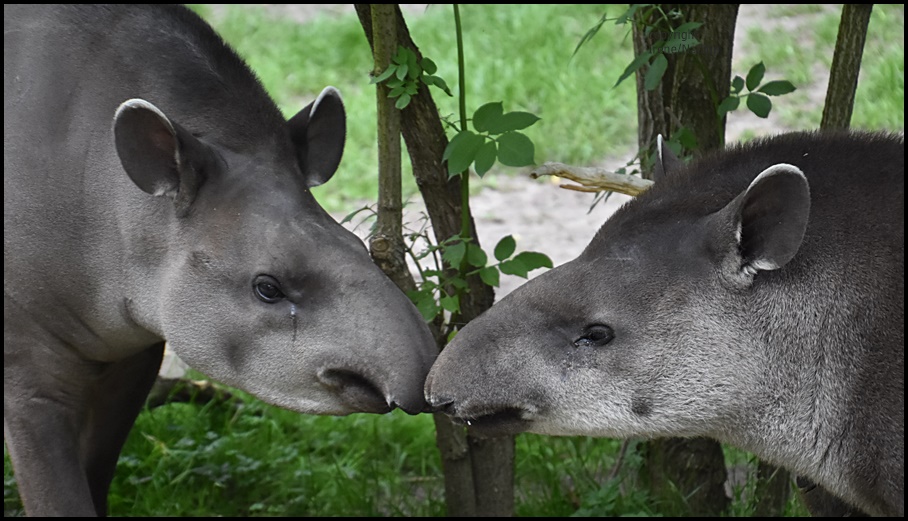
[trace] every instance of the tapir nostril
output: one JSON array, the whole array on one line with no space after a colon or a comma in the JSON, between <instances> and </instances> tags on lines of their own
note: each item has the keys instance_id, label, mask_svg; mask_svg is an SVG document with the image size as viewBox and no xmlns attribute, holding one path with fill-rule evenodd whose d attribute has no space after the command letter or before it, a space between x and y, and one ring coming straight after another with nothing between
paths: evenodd
<instances>
[{"instance_id":1,"label":"tapir nostril","mask_svg":"<svg viewBox=\"0 0 908 521\"><path fill-rule=\"evenodd\" d=\"M365 376L358 372L347 369L333 368L320 371L317 376L322 383L337 393L348 404L360 411L381 413L388 412L393 408L393 404L389 403L382 391Z\"/></svg>"},{"instance_id":2,"label":"tapir nostril","mask_svg":"<svg viewBox=\"0 0 908 521\"><path fill-rule=\"evenodd\" d=\"M428 401L428 405L425 412L439 412L451 415L455 414L455 399L442 396L431 396Z\"/></svg>"}]
</instances>

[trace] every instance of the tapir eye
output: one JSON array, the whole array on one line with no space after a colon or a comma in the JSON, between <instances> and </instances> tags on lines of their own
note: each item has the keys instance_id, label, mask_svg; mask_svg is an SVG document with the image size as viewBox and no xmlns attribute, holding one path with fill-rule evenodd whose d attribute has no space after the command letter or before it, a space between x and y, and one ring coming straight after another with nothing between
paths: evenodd
<instances>
[{"instance_id":1,"label":"tapir eye","mask_svg":"<svg viewBox=\"0 0 908 521\"><path fill-rule=\"evenodd\" d=\"M606 325L596 324L586 327L582 336L572 343L577 347L599 347L608 344L615 336L613 329Z\"/></svg>"},{"instance_id":2,"label":"tapir eye","mask_svg":"<svg viewBox=\"0 0 908 521\"><path fill-rule=\"evenodd\" d=\"M266 303L275 303L283 299L284 295L281 290L279 284L276 279L267 275L260 275L254 280L253 287L254 293L258 299Z\"/></svg>"}]
</instances>

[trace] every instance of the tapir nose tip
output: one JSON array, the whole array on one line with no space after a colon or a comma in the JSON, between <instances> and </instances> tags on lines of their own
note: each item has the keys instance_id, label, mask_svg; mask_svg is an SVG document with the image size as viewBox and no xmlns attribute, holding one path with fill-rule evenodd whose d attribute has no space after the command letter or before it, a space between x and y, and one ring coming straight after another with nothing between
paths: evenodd
<instances>
[{"instance_id":1,"label":"tapir nose tip","mask_svg":"<svg viewBox=\"0 0 908 521\"><path fill-rule=\"evenodd\" d=\"M450 415L455 415L455 399L444 396L436 395L432 395L427 397L427 407L425 412L441 412Z\"/></svg>"}]
</instances>

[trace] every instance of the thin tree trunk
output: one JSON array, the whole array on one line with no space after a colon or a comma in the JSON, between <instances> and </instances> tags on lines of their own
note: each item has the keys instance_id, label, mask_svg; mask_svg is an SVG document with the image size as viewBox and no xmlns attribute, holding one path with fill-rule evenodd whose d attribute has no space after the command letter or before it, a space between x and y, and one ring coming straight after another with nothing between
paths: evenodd
<instances>
[{"instance_id":1,"label":"thin tree trunk","mask_svg":"<svg viewBox=\"0 0 908 521\"><path fill-rule=\"evenodd\" d=\"M376 85L378 133L378 158L379 174L378 207L376 228L370 240L370 251L375 263L405 292L415 289L415 284L405 261L405 246L402 235L401 159L400 138L400 113L394 106L394 100L388 97L389 88L381 83ZM379 74L387 68L396 49L396 18L393 5L379 4L370 12L375 29L373 50L374 62L374 74Z\"/></svg>"},{"instance_id":2,"label":"thin tree trunk","mask_svg":"<svg viewBox=\"0 0 908 521\"><path fill-rule=\"evenodd\" d=\"M789 472L783 469L761 461L758 464L756 476L757 482L755 493L756 504L754 513L754 517L782 517L791 491L791 478Z\"/></svg>"},{"instance_id":3,"label":"thin tree trunk","mask_svg":"<svg viewBox=\"0 0 908 521\"><path fill-rule=\"evenodd\" d=\"M867 30L872 9L872 4L844 4L830 75L821 124L821 128L838 128L843 129L849 127Z\"/></svg>"},{"instance_id":4,"label":"thin tree trunk","mask_svg":"<svg viewBox=\"0 0 908 521\"><path fill-rule=\"evenodd\" d=\"M435 414L437 443L441 454L445 477L446 502L449 516L504 516L513 514L513 436L485 440L475 439L461 426L453 425L446 416ZM401 128L410 156L414 174L431 221L436 241L440 242L461 232L461 211L469 212L469 207L462 207L460 185L457 179L449 180L446 168L441 160L447 141L435 104L428 87L423 86L401 113ZM464 325L490 307L494 300L493 290L476 276L467 277L469 291L460 302L461 320ZM395 3L397 43L412 50L421 58L420 52L411 39L399 8ZM370 45L375 46L370 4L354 4ZM474 222L469 217L471 234L478 243ZM437 336L439 347L443 347L445 339Z\"/></svg>"}]
</instances>

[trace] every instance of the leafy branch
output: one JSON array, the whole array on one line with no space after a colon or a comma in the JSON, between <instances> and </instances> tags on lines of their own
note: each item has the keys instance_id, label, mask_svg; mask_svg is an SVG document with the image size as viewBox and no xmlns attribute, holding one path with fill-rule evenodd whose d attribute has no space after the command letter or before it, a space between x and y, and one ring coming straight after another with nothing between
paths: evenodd
<instances>
[{"instance_id":1,"label":"leafy branch","mask_svg":"<svg viewBox=\"0 0 908 521\"><path fill-rule=\"evenodd\" d=\"M390 91L387 97L398 99L394 106L401 110L409 104L413 96L417 94L420 83L430 86L435 86L441 89L449 96L453 95L446 83L442 78L436 75L437 67L433 61L425 56L420 61L414 51L398 45L397 53L393 56L387 69L370 80L370 84L385 82Z\"/></svg>"}]
</instances>

